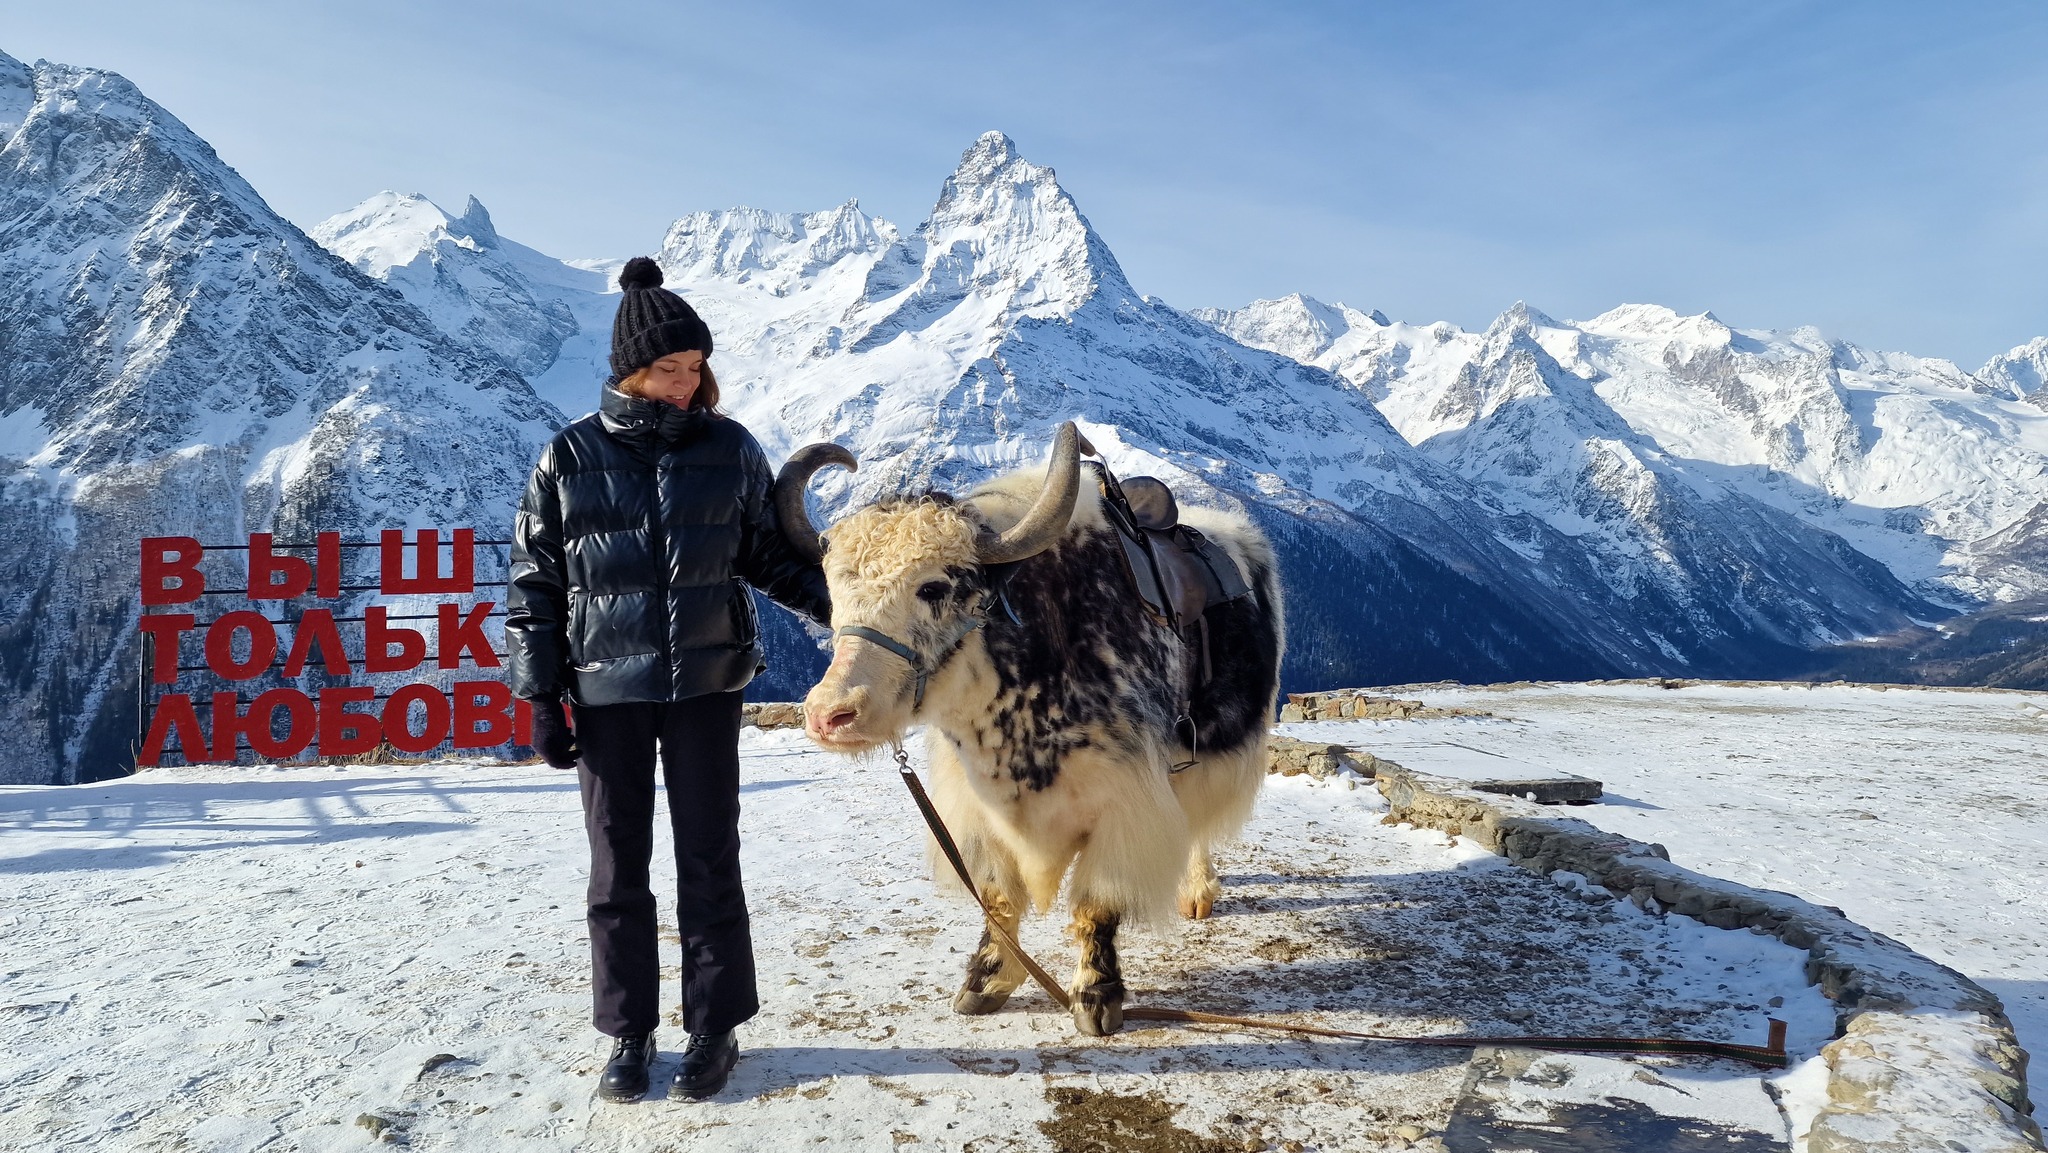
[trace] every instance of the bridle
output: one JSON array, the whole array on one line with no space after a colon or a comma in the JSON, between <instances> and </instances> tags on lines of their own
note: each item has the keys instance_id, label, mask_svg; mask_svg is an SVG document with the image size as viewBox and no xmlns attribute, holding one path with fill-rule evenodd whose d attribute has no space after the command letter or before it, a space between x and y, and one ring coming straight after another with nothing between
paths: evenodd
<instances>
[{"instance_id":1,"label":"bridle","mask_svg":"<svg viewBox=\"0 0 2048 1153\"><path fill-rule=\"evenodd\" d=\"M939 672L960 649L970 634L987 624L995 605L1000 602L1012 623L1021 623L1009 599L1007 589L1009 577L1019 561L984 569L989 583L976 607L956 626L936 656L928 665L911 646L876 628L858 623L839 626L833 630L834 640L843 635L858 637L875 644L905 661L913 675L913 713L922 706L928 680Z\"/></svg>"},{"instance_id":2,"label":"bridle","mask_svg":"<svg viewBox=\"0 0 2048 1153\"><path fill-rule=\"evenodd\" d=\"M865 625L855 624L840 626L833 631L835 639L842 635L855 636L873 643L903 659L909 666L914 677L913 712L921 707L928 679L939 671L964 643L968 635L987 622L987 600L983 605L955 630L952 636L936 658L928 666L911 647L881 631Z\"/></svg>"}]
</instances>

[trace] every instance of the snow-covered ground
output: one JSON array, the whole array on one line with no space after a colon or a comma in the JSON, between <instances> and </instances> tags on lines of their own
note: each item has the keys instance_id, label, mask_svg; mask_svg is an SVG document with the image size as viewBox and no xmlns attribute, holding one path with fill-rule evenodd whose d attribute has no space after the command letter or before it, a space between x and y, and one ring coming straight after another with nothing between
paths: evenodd
<instances>
[{"instance_id":1,"label":"snow-covered ground","mask_svg":"<svg viewBox=\"0 0 2048 1153\"><path fill-rule=\"evenodd\" d=\"M922 830L889 765L827 758L794 733L747 731L744 747L746 861L766 1009L743 1033L745 1056L729 1089L714 1102L599 1105L590 1092L606 1047L590 1028L581 896L586 860L573 781L542 766L448 763L417 766L173 769L91 787L0 789L0 866L10 896L0 920L0 1144L8 1148L356 1149L379 1127L419 1149L1061 1149L1112 1138L1134 1148L1400 1149L1402 1127L1439 1132L1465 1079L1466 1052L1304 1041L1218 1029L1154 1028L1089 1040L1034 990L991 1018L957 1018L946 1005L977 929L972 909L922 876ZM1341 1027L1397 1032L1668 1032L1760 1043L1768 1014L1790 1020L1793 1051L1810 1058L1831 1030L1830 1006L1801 979L1802 955L1754 933L1717 931L1540 879L1440 834L1380 824L1384 808L1370 787L1275 778L1244 843L1221 857L1225 895L1214 920L1126 934L1124 960L1135 1003L1314 1018ZM1756 1071L1723 1062L1657 1063L1657 1074L1604 1058L1570 1058L1582 1084L1630 1087L1724 1122L1779 1123ZM1025 943L1058 972L1071 960L1056 922L1028 923ZM682 1036L669 1028L656 1081L664 1084ZM1476 720L1469 730L1511 732L1508 723Z\"/></svg>"},{"instance_id":2,"label":"snow-covered ground","mask_svg":"<svg viewBox=\"0 0 2048 1153\"><path fill-rule=\"evenodd\" d=\"M1515 765L1593 776L1606 784L1605 802L1566 810L1605 829L1667 846L1674 862L1701 872L1839 907L1850 917L1976 979L2004 1001L2023 1045L2036 1055L2048 1054L2048 693L1859 686L1697 685L1675 689L1635 684L1398 690L1403 697L1491 711L1496 717L1287 725L1280 731L1324 741L1354 743L1412 768L1452 775L1515 775Z\"/></svg>"}]
</instances>

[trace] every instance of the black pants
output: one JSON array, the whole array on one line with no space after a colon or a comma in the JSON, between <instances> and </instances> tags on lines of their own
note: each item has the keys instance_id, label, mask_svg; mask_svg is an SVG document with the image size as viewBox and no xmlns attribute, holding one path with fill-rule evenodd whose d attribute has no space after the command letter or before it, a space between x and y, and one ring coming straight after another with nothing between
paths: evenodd
<instances>
[{"instance_id":1,"label":"black pants","mask_svg":"<svg viewBox=\"0 0 2048 1153\"><path fill-rule=\"evenodd\" d=\"M594 1024L611 1036L651 1033L660 1021L660 967L657 943L657 907L650 883L657 746L673 832L677 867L683 1020L689 1033L714 1033L731 1029L758 1012L754 959L740 869L738 737L742 693L730 691L672 703L635 703L575 709L574 726L582 754L579 776L591 854L587 915L593 959Z\"/></svg>"}]
</instances>

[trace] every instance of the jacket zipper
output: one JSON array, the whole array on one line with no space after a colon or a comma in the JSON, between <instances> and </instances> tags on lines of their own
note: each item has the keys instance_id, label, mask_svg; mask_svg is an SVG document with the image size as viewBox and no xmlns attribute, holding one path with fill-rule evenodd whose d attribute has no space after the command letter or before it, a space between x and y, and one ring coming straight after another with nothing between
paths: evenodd
<instances>
[{"instance_id":1,"label":"jacket zipper","mask_svg":"<svg viewBox=\"0 0 2048 1153\"><path fill-rule=\"evenodd\" d=\"M672 616L673 608L669 577L670 569L667 548L665 493L662 475L662 461L665 455L658 450L651 474L653 489L654 523L652 527L655 560L660 576L657 589L662 609L662 626L661 643L665 666L670 677L670 694L674 694L677 671L673 651L673 640L676 624Z\"/></svg>"}]
</instances>

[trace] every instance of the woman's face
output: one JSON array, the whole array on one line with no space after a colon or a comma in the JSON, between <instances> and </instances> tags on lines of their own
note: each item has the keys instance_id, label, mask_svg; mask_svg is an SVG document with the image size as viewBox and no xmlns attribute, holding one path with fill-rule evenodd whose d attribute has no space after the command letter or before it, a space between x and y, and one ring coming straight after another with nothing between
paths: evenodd
<instances>
[{"instance_id":1,"label":"woman's face","mask_svg":"<svg viewBox=\"0 0 2048 1153\"><path fill-rule=\"evenodd\" d=\"M702 351L686 351L659 358L650 367L642 390L648 398L669 403L683 409L689 406L701 382L701 373L706 357Z\"/></svg>"}]
</instances>

